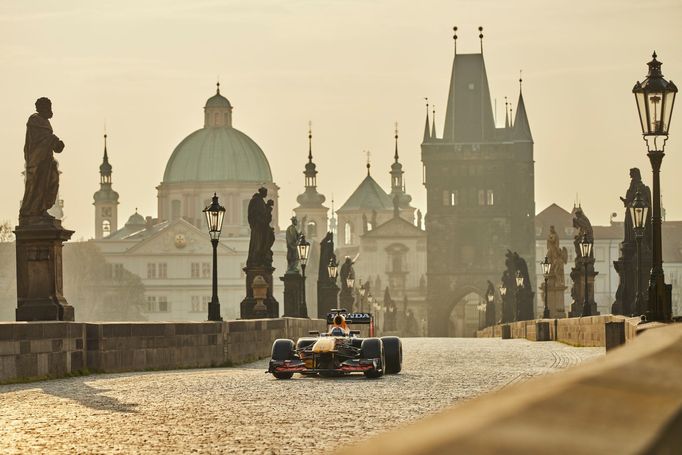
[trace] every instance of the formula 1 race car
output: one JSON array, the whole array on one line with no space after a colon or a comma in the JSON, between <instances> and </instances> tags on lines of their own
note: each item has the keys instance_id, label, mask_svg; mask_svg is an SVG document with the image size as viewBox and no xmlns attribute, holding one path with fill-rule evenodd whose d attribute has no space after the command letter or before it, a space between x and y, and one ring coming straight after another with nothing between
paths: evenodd
<instances>
[{"instance_id":1,"label":"formula 1 race car","mask_svg":"<svg viewBox=\"0 0 682 455\"><path fill-rule=\"evenodd\" d=\"M374 337L374 320L371 313L350 313L345 309L332 309L327 316L328 331L324 333L308 332L316 337L306 337L298 339L296 343L289 339L278 339L273 343L272 355L267 372L272 374L276 379L291 379L294 373L300 373L304 375L337 376L361 372L368 378L378 378L386 374L398 374L402 368L402 346L400 338L392 336L378 338ZM360 330L350 330L348 326L353 327L359 324L369 324L369 338L360 338Z\"/></svg>"}]
</instances>

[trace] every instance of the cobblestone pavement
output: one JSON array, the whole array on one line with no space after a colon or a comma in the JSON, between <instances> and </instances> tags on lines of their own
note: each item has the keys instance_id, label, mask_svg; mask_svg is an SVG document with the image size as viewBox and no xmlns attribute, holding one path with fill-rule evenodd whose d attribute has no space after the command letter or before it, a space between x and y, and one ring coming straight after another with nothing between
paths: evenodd
<instances>
[{"instance_id":1,"label":"cobblestone pavement","mask_svg":"<svg viewBox=\"0 0 682 455\"><path fill-rule=\"evenodd\" d=\"M20 385L0 386L0 453L260 453L273 454L308 453L335 446L335 442L366 437L437 411L448 405L533 376L545 374L604 354L603 348L575 348L553 342L537 343L521 340L477 339L404 339L404 366L401 374L370 381L361 376L331 379L295 377L287 381L279 381L265 374L266 360L235 368L101 375Z\"/></svg>"}]
</instances>

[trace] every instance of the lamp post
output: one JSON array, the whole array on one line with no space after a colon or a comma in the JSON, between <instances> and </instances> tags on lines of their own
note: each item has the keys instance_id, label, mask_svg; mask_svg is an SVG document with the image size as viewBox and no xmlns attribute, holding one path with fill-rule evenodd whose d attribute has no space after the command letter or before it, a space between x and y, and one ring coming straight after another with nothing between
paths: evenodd
<instances>
[{"instance_id":1,"label":"lamp post","mask_svg":"<svg viewBox=\"0 0 682 455\"><path fill-rule=\"evenodd\" d=\"M581 239L580 246L581 256L583 260L584 264L584 301L582 313L582 316L591 316L591 306L589 302L588 273L588 265L590 257L592 250L592 242L588 238L586 234L583 234L582 241Z\"/></svg>"},{"instance_id":2,"label":"lamp post","mask_svg":"<svg viewBox=\"0 0 682 455\"><path fill-rule=\"evenodd\" d=\"M520 320L521 300L521 294L524 284L524 278L519 270L517 270L515 278L517 288L516 299L516 306L514 314L514 320L516 321Z\"/></svg>"},{"instance_id":3,"label":"lamp post","mask_svg":"<svg viewBox=\"0 0 682 455\"><path fill-rule=\"evenodd\" d=\"M544 280L544 307L543 318L547 320L550 316L550 312L548 306L548 280L550 276L552 265L547 256L540 263L542 269Z\"/></svg>"},{"instance_id":4,"label":"lamp post","mask_svg":"<svg viewBox=\"0 0 682 455\"><path fill-rule=\"evenodd\" d=\"M648 320L667 322L672 318L671 297L671 286L665 284L665 279L662 262L661 219L660 170L664 155L664 147L667 140L675 97L678 90L673 82L665 80L661 72L661 65L654 51L652 60L648 63L649 71L643 82L637 82L632 90L636 99L643 137L647 145L648 155L652 167L653 179L653 207L652 221L653 259L649 285L649 296L646 314Z\"/></svg>"},{"instance_id":5,"label":"lamp post","mask_svg":"<svg viewBox=\"0 0 682 455\"><path fill-rule=\"evenodd\" d=\"M360 305L359 311L362 312L364 311L364 300L365 296L367 293L367 289L369 286L369 282L362 283L362 279L360 282L359 290L360 298Z\"/></svg>"},{"instance_id":6,"label":"lamp post","mask_svg":"<svg viewBox=\"0 0 682 455\"><path fill-rule=\"evenodd\" d=\"M310 247L310 243L306 241L304 234L301 234L299 240L297 247L298 251L299 261L301 266L302 272L302 277L300 295L301 299L298 317L307 317L306 289L305 278L306 278L305 273L307 263L309 256Z\"/></svg>"},{"instance_id":7,"label":"lamp post","mask_svg":"<svg viewBox=\"0 0 682 455\"><path fill-rule=\"evenodd\" d=\"M225 208L218 203L218 198L215 192L211 204L203 210L206 218L213 250L212 292L212 297L208 309L208 321L222 321L220 310L220 305L217 293L217 248L222 228L223 221L225 213Z\"/></svg>"},{"instance_id":8,"label":"lamp post","mask_svg":"<svg viewBox=\"0 0 682 455\"><path fill-rule=\"evenodd\" d=\"M648 208L645 203L640 192L637 191L634 199L628 210L632 221L636 242L637 267L636 268L636 286L635 311L640 315L645 313L643 298L641 290L641 242L644 235L645 225L648 212Z\"/></svg>"},{"instance_id":9,"label":"lamp post","mask_svg":"<svg viewBox=\"0 0 682 455\"><path fill-rule=\"evenodd\" d=\"M346 279L346 283L348 294L348 302L351 306L350 310L352 313L352 305L354 301L354 297L353 293L354 287L354 281L355 281L353 277L349 275L350 276Z\"/></svg>"},{"instance_id":10,"label":"lamp post","mask_svg":"<svg viewBox=\"0 0 682 455\"><path fill-rule=\"evenodd\" d=\"M487 294L487 303L485 309L485 327L490 326L494 324L494 296L495 298L494 291Z\"/></svg>"},{"instance_id":11,"label":"lamp post","mask_svg":"<svg viewBox=\"0 0 682 455\"><path fill-rule=\"evenodd\" d=\"M328 275L328 276L333 284L336 284L336 280L338 273L338 263L334 254L332 256L329 263L327 267Z\"/></svg>"},{"instance_id":12,"label":"lamp post","mask_svg":"<svg viewBox=\"0 0 682 455\"><path fill-rule=\"evenodd\" d=\"M505 308L507 304L506 305L505 299L507 291L507 289L505 284L504 282L500 285L499 289L502 302L501 309L501 323L510 322L505 320Z\"/></svg>"}]
</instances>

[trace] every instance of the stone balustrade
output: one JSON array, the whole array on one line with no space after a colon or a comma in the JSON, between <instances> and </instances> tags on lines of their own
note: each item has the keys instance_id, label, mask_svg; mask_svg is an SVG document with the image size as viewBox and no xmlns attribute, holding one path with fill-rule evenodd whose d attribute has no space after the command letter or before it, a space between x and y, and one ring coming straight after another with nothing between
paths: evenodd
<instances>
[{"instance_id":1,"label":"stone balustrade","mask_svg":"<svg viewBox=\"0 0 682 455\"><path fill-rule=\"evenodd\" d=\"M0 383L60 377L91 372L113 372L226 366L248 362L269 356L273 340L277 338L287 338L296 339L307 334L309 330L325 330L325 320L312 319L280 318L278 319L236 320L220 322L114 322L96 323L66 322L32 322L0 323Z\"/></svg>"}]
</instances>

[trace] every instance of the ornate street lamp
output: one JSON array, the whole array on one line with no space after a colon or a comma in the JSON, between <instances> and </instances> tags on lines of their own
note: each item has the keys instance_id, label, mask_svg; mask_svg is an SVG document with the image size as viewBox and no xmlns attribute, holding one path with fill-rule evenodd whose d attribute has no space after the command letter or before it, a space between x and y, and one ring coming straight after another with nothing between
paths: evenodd
<instances>
[{"instance_id":1,"label":"ornate street lamp","mask_svg":"<svg viewBox=\"0 0 682 455\"><path fill-rule=\"evenodd\" d=\"M335 284L338 273L338 263L334 254L332 256L329 263L327 267L328 275L331 281Z\"/></svg>"},{"instance_id":2,"label":"ornate street lamp","mask_svg":"<svg viewBox=\"0 0 682 455\"><path fill-rule=\"evenodd\" d=\"M551 273L552 265L547 256L540 263L542 269L544 280L544 307L543 318L548 319L550 316L550 312L548 306L548 280Z\"/></svg>"},{"instance_id":3,"label":"ornate street lamp","mask_svg":"<svg viewBox=\"0 0 682 455\"><path fill-rule=\"evenodd\" d=\"M214 194L211 205L206 207L203 211L206 218L213 250L212 294L212 297L208 307L208 321L222 321L220 310L220 305L217 293L217 248L222 229L225 212L225 208L218 203L218 198L216 192Z\"/></svg>"},{"instance_id":4,"label":"ornate street lamp","mask_svg":"<svg viewBox=\"0 0 682 455\"><path fill-rule=\"evenodd\" d=\"M590 242L586 234L583 234L580 244L580 248L581 256L583 260L584 264L584 302L583 307L582 316L591 316L591 306L589 302L588 291L588 265L589 261L592 251L592 242Z\"/></svg>"},{"instance_id":5,"label":"ornate street lamp","mask_svg":"<svg viewBox=\"0 0 682 455\"><path fill-rule=\"evenodd\" d=\"M515 278L517 287L519 288L523 287L524 283L524 278L521 274L521 272L517 270L516 276Z\"/></svg>"},{"instance_id":6,"label":"ornate street lamp","mask_svg":"<svg viewBox=\"0 0 682 455\"><path fill-rule=\"evenodd\" d=\"M490 326L494 324L494 300L495 296L493 290L487 294L487 303L485 307L485 327Z\"/></svg>"},{"instance_id":7,"label":"ornate street lamp","mask_svg":"<svg viewBox=\"0 0 682 455\"><path fill-rule=\"evenodd\" d=\"M642 197L641 193L637 190L635 197L628 210L630 215L636 240L637 267L636 268L636 288L635 311L640 315L645 313L643 298L641 290L641 242L644 235L645 225L647 219L648 209Z\"/></svg>"},{"instance_id":8,"label":"ornate street lamp","mask_svg":"<svg viewBox=\"0 0 682 455\"><path fill-rule=\"evenodd\" d=\"M506 320L505 319L505 308L507 307L508 303L506 300L507 289L505 284L506 283L502 282L499 287L500 294L501 298L501 322L503 323L507 322L511 322ZM506 311L508 314L508 309Z\"/></svg>"},{"instance_id":9,"label":"ornate street lamp","mask_svg":"<svg viewBox=\"0 0 682 455\"><path fill-rule=\"evenodd\" d=\"M307 317L306 289L305 280L305 272L310 250L310 244L305 238L304 234L301 234L299 240L297 247L298 251L299 261L301 266L302 272L302 283L300 293L301 298L301 302L299 312L299 317Z\"/></svg>"},{"instance_id":10,"label":"ornate street lamp","mask_svg":"<svg viewBox=\"0 0 682 455\"><path fill-rule=\"evenodd\" d=\"M649 159L652 166L653 180L653 193L652 197L653 205L652 223L653 259L649 285L649 296L646 314L648 320L667 322L672 318L671 298L672 286L666 285L662 264L661 217L660 178L660 170L664 153L665 144L667 140L675 97L678 90L673 82L665 80L661 72L661 63L657 59L654 51L652 60L648 63L649 69L646 79L642 82L637 82L632 90L635 95L643 136L647 146Z\"/></svg>"},{"instance_id":11,"label":"ornate street lamp","mask_svg":"<svg viewBox=\"0 0 682 455\"><path fill-rule=\"evenodd\" d=\"M514 316L514 321L520 320L521 314L521 293L523 289L524 285L524 278L519 270L517 270L515 278L517 288L515 301Z\"/></svg>"}]
</instances>

